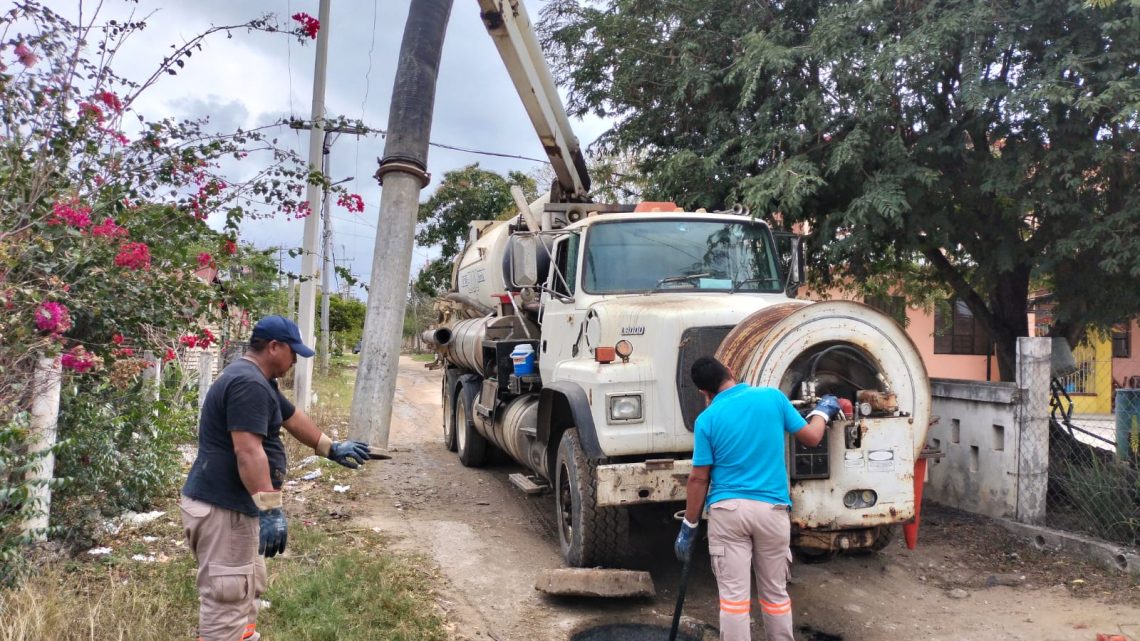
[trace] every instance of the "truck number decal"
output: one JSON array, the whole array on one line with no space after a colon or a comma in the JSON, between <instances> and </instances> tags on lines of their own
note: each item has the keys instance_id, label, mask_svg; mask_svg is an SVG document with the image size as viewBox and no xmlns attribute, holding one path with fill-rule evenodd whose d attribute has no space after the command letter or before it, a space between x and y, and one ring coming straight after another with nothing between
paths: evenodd
<instances>
[{"instance_id":1,"label":"truck number decal","mask_svg":"<svg viewBox=\"0 0 1140 641\"><path fill-rule=\"evenodd\" d=\"M620 335L625 336L640 336L644 335L645 331L645 326L627 326L621 328Z\"/></svg>"}]
</instances>

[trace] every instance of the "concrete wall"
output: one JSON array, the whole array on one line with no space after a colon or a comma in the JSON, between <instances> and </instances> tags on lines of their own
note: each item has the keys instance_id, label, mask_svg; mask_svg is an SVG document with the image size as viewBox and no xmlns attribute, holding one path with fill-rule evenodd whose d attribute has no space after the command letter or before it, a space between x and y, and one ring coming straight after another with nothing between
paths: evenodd
<instances>
[{"instance_id":1,"label":"concrete wall","mask_svg":"<svg viewBox=\"0 0 1140 641\"><path fill-rule=\"evenodd\" d=\"M948 379L932 379L933 413L940 421L929 430L928 443L943 452L943 457L928 466L926 498L967 511L1029 523L1044 521L1048 458L1048 400L1050 341L1042 338L1020 338L1018 344L1018 382L1001 383Z\"/></svg>"}]
</instances>

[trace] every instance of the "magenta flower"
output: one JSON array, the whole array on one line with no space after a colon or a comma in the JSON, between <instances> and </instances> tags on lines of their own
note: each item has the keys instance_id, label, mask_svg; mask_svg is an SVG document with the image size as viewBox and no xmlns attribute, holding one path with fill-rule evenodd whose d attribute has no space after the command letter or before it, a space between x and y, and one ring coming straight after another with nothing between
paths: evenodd
<instances>
[{"instance_id":1,"label":"magenta flower","mask_svg":"<svg viewBox=\"0 0 1140 641\"><path fill-rule=\"evenodd\" d=\"M121 267L134 270L144 270L149 269L151 260L149 248L145 243L140 242L124 243L114 259L115 265Z\"/></svg>"},{"instance_id":2,"label":"magenta flower","mask_svg":"<svg viewBox=\"0 0 1140 641\"><path fill-rule=\"evenodd\" d=\"M44 301L36 311L34 321L36 328L43 333L57 335L67 331L72 326L68 308L61 303L53 301Z\"/></svg>"},{"instance_id":3,"label":"magenta flower","mask_svg":"<svg viewBox=\"0 0 1140 641\"><path fill-rule=\"evenodd\" d=\"M19 62L26 67L30 67L36 64L39 59L37 55L29 49L25 43L21 42L14 47L14 52Z\"/></svg>"},{"instance_id":4,"label":"magenta flower","mask_svg":"<svg viewBox=\"0 0 1140 641\"><path fill-rule=\"evenodd\" d=\"M53 204L52 216L48 221L48 225L66 225L80 229L84 229L91 225L92 221L90 217L91 209L90 207L81 206L77 200L74 199L66 201L58 201Z\"/></svg>"},{"instance_id":5,"label":"magenta flower","mask_svg":"<svg viewBox=\"0 0 1140 641\"><path fill-rule=\"evenodd\" d=\"M197 261L199 268L203 268L209 266L213 261L213 257L207 252L201 252L197 257Z\"/></svg>"},{"instance_id":6,"label":"magenta flower","mask_svg":"<svg viewBox=\"0 0 1140 641\"><path fill-rule=\"evenodd\" d=\"M112 239L127 236L128 232L126 228L116 223L112 218L108 217L101 223L91 229L92 236Z\"/></svg>"},{"instance_id":7,"label":"magenta flower","mask_svg":"<svg viewBox=\"0 0 1140 641\"><path fill-rule=\"evenodd\" d=\"M320 28L320 24L319 20L303 12L300 12L293 15L291 18L299 23L299 28L308 38L312 39L316 38Z\"/></svg>"},{"instance_id":8,"label":"magenta flower","mask_svg":"<svg viewBox=\"0 0 1140 641\"><path fill-rule=\"evenodd\" d=\"M362 213L364 210L364 203L362 197L357 194L342 193L338 197L337 204L343 207L352 213Z\"/></svg>"},{"instance_id":9,"label":"magenta flower","mask_svg":"<svg viewBox=\"0 0 1140 641\"><path fill-rule=\"evenodd\" d=\"M69 369L81 374L96 368L96 367L102 360L86 351L83 346L77 346L61 355L61 366L65 369Z\"/></svg>"}]
</instances>

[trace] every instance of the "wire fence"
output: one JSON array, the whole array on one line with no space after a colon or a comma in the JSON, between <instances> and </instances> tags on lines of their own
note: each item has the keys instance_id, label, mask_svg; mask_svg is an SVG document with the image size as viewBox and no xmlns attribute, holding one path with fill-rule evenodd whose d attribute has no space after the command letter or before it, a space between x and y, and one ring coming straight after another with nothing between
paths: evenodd
<instances>
[{"instance_id":1,"label":"wire fence","mask_svg":"<svg viewBox=\"0 0 1140 641\"><path fill-rule=\"evenodd\" d=\"M1082 358L1078 354L1075 370L1051 380L1049 409L1050 415L1048 495L1047 500L1048 525L1091 535L1108 541L1134 546L1140 545L1140 421L1140 392L1137 377L1113 377L1112 361L1108 359Z\"/></svg>"}]
</instances>

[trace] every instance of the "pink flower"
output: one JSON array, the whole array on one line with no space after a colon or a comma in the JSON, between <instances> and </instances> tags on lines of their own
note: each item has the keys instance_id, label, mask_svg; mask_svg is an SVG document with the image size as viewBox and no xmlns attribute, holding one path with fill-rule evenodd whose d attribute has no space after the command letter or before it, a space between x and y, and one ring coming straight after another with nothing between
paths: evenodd
<instances>
[{"instance_id":1,"label":"pink flower","mask_svg":"<svg viewBox=\"0 0 1140 641\"><path fill-rule=\"evenodd\" d=\"M216 336L207 328L203 328L201 334L198 338L198 346L204 349L208 349L210 345L217 342Z\"/></svg>"},{"instance_id":2,"label":"pink flower","mask_svg":"<svg viewBox=\"0 0 1140 641\"><path fill-rule=\"evenodd\" d=\"M173 349L168 348L165 353L163 357L163 362L168 362L173 360L177 357Z\"/></svg>"},{"instance_id":3,"label":"pink flower","mask_svg":"<svg viewBox=\"0 0 1140 641\"><path fill-rule=\"evenodd\" d=\"M79 104L79 115L81 119L89 117L99 122L104 121L104 115L103 111L99 106L89 102L83 102Z\"/></svg>"},{"instance_id":4,"label":"pink flower","mask_svg":"<svg viewBox=\"0 0 1140 641\"><path fill-rule=\"evenodd\" d=\"M179 341L183 345L191 349L196 347L198 339L195 335L191 334L187 334L180 337Z\"/></svg>"},{"instance_id":5,"label":"pink flower","mask_svg":"<svg viewBox=\"0 0 1140 641\"><path fill-rule=\"evenodd\" d=\"M44 333L58 335L70 329L71 321L68 308L61 303L50 301L44 301L36 311L34 321L37 329Z\"/></svg>"},{"instance_id":6,"label":"pink flower","mask_svg":"<svg viewBox=\"0 0 1140 641\"><path fill-rule=\"evenodd\" d=\"M296 219L302 219L306 218L311 215L312 212L308 202L306 201L301 201L296 207L294 217Z\"/></svg>"},{"instance_id":7,"label":"pink flower","mask_svg":"<svg viewBox=\"0 0 1140 641\"><path fill-rule=\"evenodd\" d=\"M114 353L116 357L130 357L134 355L134 349L129 347L125 347L117 350Z\"/></svg>"},{"instance_id":8,"label":"pink flower","mask_svg":"<svg viewBox=\"0 0 1140 641\"><path fill-rule=\"evenodd\" d=\"M36 64L39 59L37 55L29 49L25 43L21 42L14 47L14 52L19 62L26 67L30 67Z\"/></svg>"},{"instance_id":9,"label":"pink flower","mask_svg":"<svg viewBox=\"0 0 1140 641\"><path fill-rule=\"evenodd\" d=\"M72 370L79 374L84 373L95 368L100 362L99 358L87 352L83 346L76 346L61 356L61 364L63 368Z\"/></svg>"},{"instance_id":10,"label":"pink flower","mask_svg":"<svg viewBox=\"0 0 1140 641\"><path fill-rule=\"evenodd\" d=\"M364 210L364 203L362 197L356 194L351 194L343 193L338 196L337 204L345 208L351 213L362 213Z\"/></svg>"},{"instance_id":11,"label":"pink flower","mask_svg":"<svg viewBox=\"0 0 1140 641\"><path fill-rule=\"evenodd\" d=\"M108 217L101 223L91 229L92 236L112 239L122 237L126 237L128 233L126 228L117 224L112 218Z\"/></svg>"},{"instance_id":12,"label":"pink flower","mask_svg":"<svg viewBox=\"0 0 1140 641\"><path fill-rule=\"evenodd\" d=\"M232 255L236 254L237 250L237 247L235 242L231 240L226 240L224 244L224 249L227 254Z\"/></svg>"},{"instance_id":13,"label":"pink flower","mask_svg":"<svg viewBox=\"0 0 1140 641\"><path fill-rule=\"evenodd\" d=\"M120 132L114 131L107 131L107 134L116 142L122 145L128 145L130 141L127 136Z\"/></svg>"},{"instance_id":14,"label":"pink flower","mask_svg":"<svg viewBox=\"0 0 1140 641\"><path fill-rule=\"evenodd\" d=\"M320 24L319 20L303 12L300 12L293 15L291 18L299 23L299 28L308 38L312 39L316 38L320 28Z\"/></svg>"},{"instance_id":15,"label":"pink flower","mask_svg":"<svg viewBox=\"0 0 1140 641\"><path fill-rule=\"evenodd\" d=\"M92 222L90 217L91 209L90 207L81 206L77 200L73 199L65 201L58 201L53 204L52 216L48 221L48 225L68 225L76 228L83 229L91 225Z\"/></svg>"},{"instance_id":16,"label":"pink flower","mask_svg":"<svg viewBox=\"0 0 1140 641\"><path fill-rule=\"evenodd\" d=\"M202 268L209 266L213 261L212 255L207 252L201 252L197 257L197 262L199 267Z\"/></svg>"},{"instance_id":17,"label":"pink flower","mask_svg":"<svg viewBox=\"0 0 1140 641\"><path fill-rule=\"evenodd\" d=\"M122 345L125 339L122 334L116 333L112 336L112 342L116 345Z\"/></svg>"},{"instance_id":18,"label":"pink flower","mask_svg":"<svg viewBox=\"0 0 1140 641\"><path fill-rule=\"evenodd\" d=\"M145 243L140 242L124 243L114 259L115 265L129 269L136 270L142 270L149 269L151 260L149 248Z\"/></svg>"},{"instance_id":19,"label":"pink flower","mask_svg":"<svg viewBox=\"0 0 1140 641\"><path fill-rule=\"evenodd\" d=\"M101 102L110 109L116 112L122 112L123 106L117 95L110 91L104 90L106 91L97 92L94 96L95 99Z\"/></svg>"}]
</instances>

